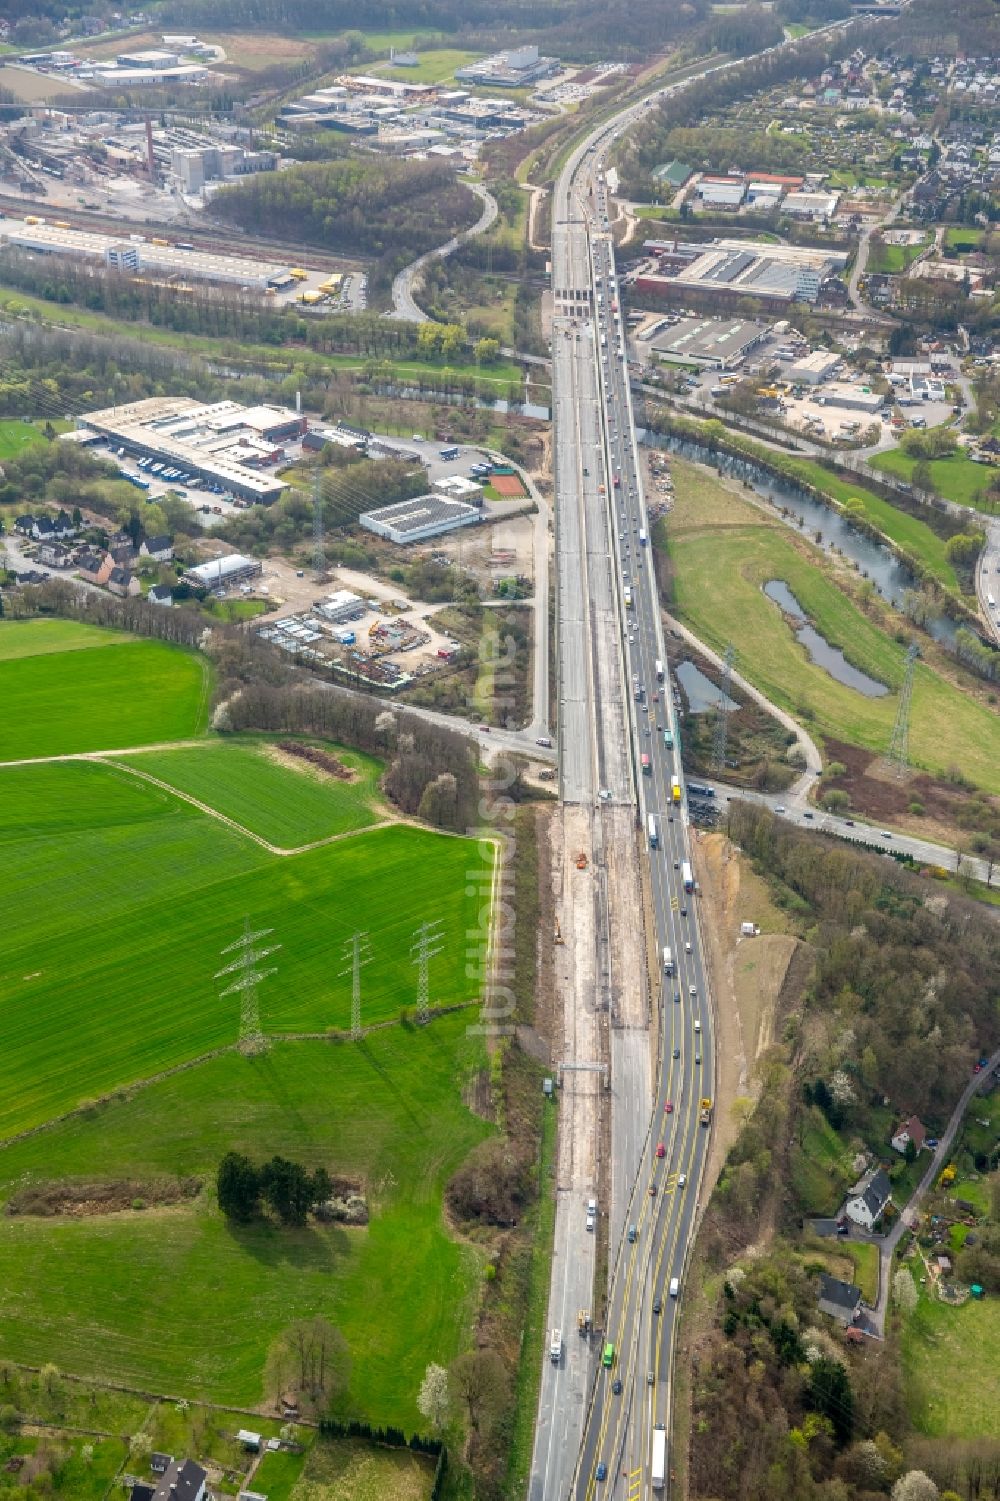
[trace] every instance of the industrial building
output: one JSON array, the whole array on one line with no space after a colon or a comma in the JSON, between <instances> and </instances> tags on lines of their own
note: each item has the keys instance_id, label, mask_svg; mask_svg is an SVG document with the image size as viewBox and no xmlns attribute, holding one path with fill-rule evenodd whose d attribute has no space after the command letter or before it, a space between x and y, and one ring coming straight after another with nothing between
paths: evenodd
<instances>
[{"instance_id":1,"label":"industrial building","mask_svg":"<svg viewBox=\"0 0 1000 1501\"><path fill-rule=\"evenodd\" d=\"M289 268L247 258L213 254L158 244L139 235L117 237L88 230L78 230L40 221L35 223L11 219L0 222L0 244L45 254L102 263L112 269L177 276L182 280L199 280L231 285L263 292L269 286L285 286L290 280Z\"/></svg>"},{"instance_id":2,"label":"industrial building","mask_svg":"<svg viewBox=\"0 0 1000 1501\"><path fill-rule=\"evenodd\" d=\"M744 178L736 176L709 176L705 175L698 181L695 191L699 200L705 208L737 211L743 203L746 187Z\"/></svg>"},{"instance_id":3,"label":"industrial building","mask_svg":"<svg viewBox=\"0 0 1000 1501\"><path fill-rule=\"evenodd\" d=\"M775 306L795 301L816 302L822 281L846 264L848 252L829 249L814 249L748 241L719 239L705 245L648 242L646 247L658 257L658 273L643 273L635 279L636 291L690 304L698 301L699 294L713 303L741 298L754 298Z\"/></svg>"},{"instance_id":4,"label":"industrial building","mask_svg":"<svg viewBox=\"0 0 1000 1501\"><path fill-rule=\"evenodd\" d=\"M360 596L348 590L343 589L334 592L323 601L316 601L314 608L326 621L335 624L340 624L360 618L365 613L366 607Z\"/></svg>"},{"instance_id":5,"label":"industrial building","mask_svg":"<svg viewBox=\"0 0 1000 1501\"><path fill-rule=\"evenodd\" d=\"M262 574L262 562L237 554L230 554L190 568L184 573L184 578L195 586L216 590L232 587Z\"/></svg>"},{"instance_id":6,"label":"industrial building","mask_svg":"<svg viewBox=\"0 0 1000 1501\"><path fill-rule=\"evenodd\" d=\"M816 399L818 404L859 411L872 415L878 412L887 398L879 393L855 384L832 384L826 386Z\"/></svg>"},{"instance_id":7,"label":"industrial building","mask_svg":"<svg viewBox=\"0 0 1000 1501\"><path fill-rule=\"evenodd\" d=\"M836 192L802 192L788 193L782 204L782 212L792 217L813 220L833 219L841 196Z\"/></svg>"},{"instance_id":8,"label":"industrial building","mask_svg":"<svg viewBox=\"0 0 1000 1501\"><path fill-rule=\"evenodd\" d=\"M427 494L383 507L359 515L359 522L364 528L397 544L407 544L425 540L480 521L482 512L476 507L435 494Z\"/></svg>"},{"instance_id":9,"label":"industrial building","mask_svg":"<svg viewBox=\"0 0 1000 1501\"><path fill-rule=\"evenodd\" d=\"M230 400L206 405L191 398L152 398L87 414L79 419L79 426L98 434L123 456L170 467L196 480L255 503L270 503L287 488L284 481L258 471L260 466L279 462L284 456L283 443L298 437L306 428L305 419L295 411L267 406L245 408Z\"/></svg>"},{"instance_id":10,"label":"industrial building","mask_svg":"<svg viewBox=\"0 0 1000 1501\"><path fill-rule=\"evenodd\" d=\"M558 71L558 59L540 56L537 45L531 45L492 55L457 69L454 76L458 82L498 87L521 88L530 86Z\"/></svg>"},{"instance_id":11,"label":"industrial building","mask_svg":"<svg viewBox=\"0 0 1000 1501\"><path fill-rule=\"evenodd\" d=\"M769 331L766 325L751 321L686 318L651 340L651 347L661 359L667 362L693 364L716 369L728 370L740 364L749 352L767 337Z\"/></svg>"},{"instance_id":12,"label":"industrial building","mask_svg":"<svg viewBox=\"0 0 1000 1501\"><path fill-rule=\"evenodd\" d=\"M806 356L794 362L789 368L787 378L796 384L807 385L821 384L831 379L840 362L839 356L828 351L820 349L811 352Z\"/></svg>"},{"instance_id":13,"label":"industrial building","mask_svg":"<svg viewBox=\"0 0 1000 1501\"><path fill-rule=\"evenodd\" d=\"M450 499L464 501L470 504L482 505L483 489L482 485L462 475L449 475L432 482L432 489Z\"/></svg>"}]
</instances>

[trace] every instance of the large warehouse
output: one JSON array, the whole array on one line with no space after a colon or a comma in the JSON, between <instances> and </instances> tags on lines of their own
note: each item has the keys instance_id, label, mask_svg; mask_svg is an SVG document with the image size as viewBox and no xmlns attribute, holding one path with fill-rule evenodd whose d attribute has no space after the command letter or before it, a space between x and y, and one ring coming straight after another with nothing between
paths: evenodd
<instances>
[{"instance_id":1,"label":"large warehouse","mask_svg":"<svg viewBox=\"0 0 1000 1501\"><path fill-rule=\"evenodd\" d=\"M738 365L753 348L767 337L769 331L767 325L747 320L686 318L651 340L651 347L662 361L697 365L724 370Z\"/></svg>"},{"instance_id":2,"label":"large warehouse","mask_svg":"<svg viewBox=\"0 0 1000 1501\"><path fill-rule=\"evenodd\" d=\"M848 252L745 241L720 239L703 246L664 246L659 258L662 274L641 274L636 280L636 290L690 303L701 294L711 296L713 303L730 299L752 297L776 304L794 301L816 302L822 280L845 265ZM651 242L646 248L658 252Z\"/></svg>"},{"instance_id":3,"label":"large warehouse","mask_svg":"<svg viewBox=\"0 0 1000 1501\"><path fill-rule=\"evenodd\" d=\"M268 286L284 286L290 282L289 268L242 257L218 255L154 243L140 236L118 237L86 230L78 230L48 223L6 220L0 226L0 243L44 254L99 262L111 268L135 272L148 271L163 275L234 285L264 292Z\"/></svg>"},{"instance_id":4,"label":"large warehouse","mask_svg":"<svg viewBox=\"0 0 1000 1501\"><path fill-rule=\"evenodd\" d=\"M87 414L78 419L79 427L95 432L129 457L165 464L254 503L267 503L276 499L287 487L284 481L258 471L259 466L280 462L284 454L283 444L305 432L305 418L291 410L266 406L247 408L229 400L206 405L193 399L179 397L147 399Z\"/></svg>"},{"instance_id":5,"label":"large warehouse","mask_svg":"<svg viewBox=\"0 0 1000 1501\"><path fill-rule=\"evenodd\" d=\"M479 521L482 513L478 508L459 501L432 494L424 495L360 514L359 523L368 530L398 544L415 543Z\"/></svg>"},{"instance_id":6,"label":"large warehouse","mask_svg":"<svg viewBox=\"0 0 1000 1501\"><path fill-rule=\"evenodd\" d=\"M262 565L260 561L237 554L230 554L190 568L183 576L194 585L215 590L224 589L260 576L262 572Z\"/></svg>"}]
</instances>

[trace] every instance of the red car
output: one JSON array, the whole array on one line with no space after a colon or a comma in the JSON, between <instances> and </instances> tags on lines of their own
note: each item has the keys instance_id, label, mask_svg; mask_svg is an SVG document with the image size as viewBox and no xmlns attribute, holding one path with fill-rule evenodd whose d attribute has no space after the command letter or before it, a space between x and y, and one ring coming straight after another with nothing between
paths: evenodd
<instances>
[{"instance_id":1,"label":"red car","mask_svg":"<svg viewBox=\"0 0 1000 1501\"><path fill-rule=\"evenodd\" d=\"M656 1157L662 1159L665 1155L665 1148L664 1143L660 1142L657 1146L656 1151Z\"/></svg>"},{"instance_id":2,"label":"red car","mask_svg":"<svg viewBox=\"0 0 1000 1501\"><path fill-rule=\"evenodd\" d=\"M665 1113L669 1114L674 1112L673 1111L674 1108L672 1100L665 1101L664 1109Z\"/></svg>"}]
</instances>

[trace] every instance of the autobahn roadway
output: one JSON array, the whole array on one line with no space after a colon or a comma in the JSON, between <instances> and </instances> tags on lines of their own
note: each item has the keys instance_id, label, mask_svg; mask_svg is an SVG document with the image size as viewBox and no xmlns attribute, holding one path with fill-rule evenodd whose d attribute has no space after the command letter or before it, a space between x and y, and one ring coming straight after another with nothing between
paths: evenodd
<instances>
[{"instance_id":1,"label":"autobahn roadway","mask_svg":"<svg viewBox=\"0 0 1000 1501\"><path fill-rule=\"evenodd\" d=\"M602 174L592 174L590 253L603 413L610 529L618 581L622 647L627 661L631 748L641 822L649 852L651 915L658 957L670 949L670 974L661 956L654 988L653 1025L659 1044L658 1081L638 1172L633 1182L626 1233L617 1243L605 1335L605 1354L592 1391L575 1483L576 1495L589 1501L598 1493L640 1501L652 1495L651 1457L655 1427L669 1430L673 1362L679 1299L669 1291L681 1287L709 1134L699 1123L700 1100L714 1096L713 1021L701 951L696 894L684 888L683 867L690 859L690 833L683 796L683 777L672 714L668 669L632 415L624 334Z\"/></svg>"},{"instance_id":2,"label":"autobahn roadway","mask_svg":"<svg viewBox=\"0 0 1000 1501\"><path fill-rule=\"evenodd\" d=\"M669 1294L673 1278L681 1294L710 1134L699 1122L701 1097L714 1097L714 1021L702 958L697 894L685 892L681 869L690 859L690 829L679 757L669 684L669 673L650 549L639 537L649 531L638 460L602 166L605 147L660 96L683 84L665 86L596 127L570 154L553 192L552 282L553 302L552 358L556 489L560 790L563 804L589 808L595 860L612 828L630 858L637 824L648 847L649 936L659 957L669 946L673 973L665 975L661 956L652 987L652 1040L643 1032L645 1075L637 1067L623 1086L612 1015L611 1282L602 1341L615 1347L609 1366L571 1335L564 1363L544 1360L529 1501L562 1501L566 1496L650 1501L670 1490L669 1445L679 1300ZM566 1331L573 1308L588 1307L594 1257L589 1236L579 1235L585 1204L580 1181L559 1181L549 1325ZM654 1484L650 1459L657 1426L668 1437L665 1483ZM597 957L594 990L613 995L612 978ZM604 919L612 934L624 915L609 901ZM563 1099L560 1141L575 1127ZM676 776L681 797L675 803L671 783ZM609 941L595 923L595 942Z\"/></svg>"}]
</instances>

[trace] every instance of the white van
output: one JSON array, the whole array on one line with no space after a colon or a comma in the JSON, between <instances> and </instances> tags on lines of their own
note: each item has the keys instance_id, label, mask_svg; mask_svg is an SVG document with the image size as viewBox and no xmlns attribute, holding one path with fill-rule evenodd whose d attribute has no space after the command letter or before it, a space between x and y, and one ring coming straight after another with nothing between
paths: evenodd
<instances>
[{"instance_id":1,"label":"white van","mask_svg":"<svg viewBox=\"0 0 1000 1501\"><path fill-rule=\"evenodd\" d=\"M700 1019L695 1019L694 1024L694 1029L695 1033L701 1033L701 1026Z\"/></svg>"},{"instance_id":2,"label":"white van","mask_svg":"<svg viewBox=\"0 0 1000 1501\"><path fill-rule=\"evenodd\" d=\"M674 1277L670 1279L669 1290L669 1296L676 1299L679 1295L679 1277Z\"/></svg>"}]
</instances>

